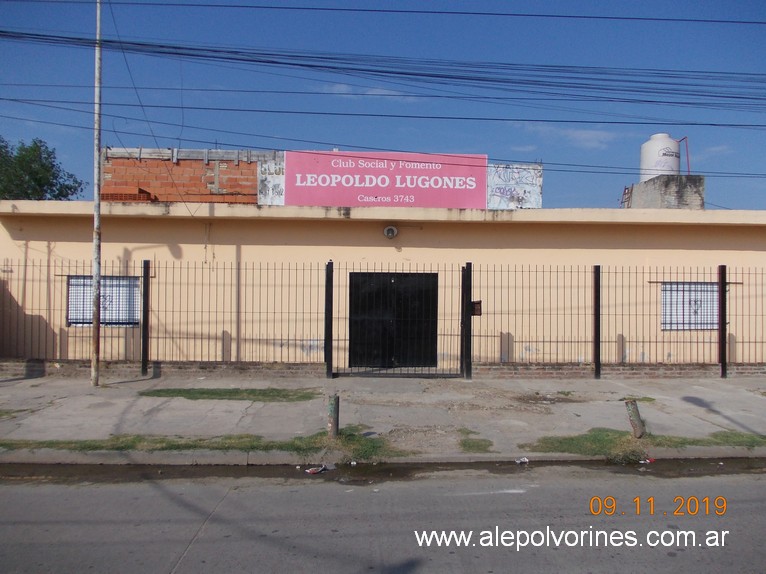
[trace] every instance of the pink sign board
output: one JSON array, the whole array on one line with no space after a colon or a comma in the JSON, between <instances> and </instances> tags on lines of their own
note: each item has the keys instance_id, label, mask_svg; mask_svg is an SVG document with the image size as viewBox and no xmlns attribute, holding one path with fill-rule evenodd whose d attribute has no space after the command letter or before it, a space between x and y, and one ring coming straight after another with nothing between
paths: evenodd
<instances>
[{"instance_id":1,"label":"pink sign board","mask_svg":"<svg viewBox=\"0 0 766 574\"><path fill-rule=\"evenodd\" d=\"M487 155L423 154L384 152L317 152L285 151L285 205L301 206L356 207L360 206L465 208L486 209Z\"/></svg>"}]
</instances>

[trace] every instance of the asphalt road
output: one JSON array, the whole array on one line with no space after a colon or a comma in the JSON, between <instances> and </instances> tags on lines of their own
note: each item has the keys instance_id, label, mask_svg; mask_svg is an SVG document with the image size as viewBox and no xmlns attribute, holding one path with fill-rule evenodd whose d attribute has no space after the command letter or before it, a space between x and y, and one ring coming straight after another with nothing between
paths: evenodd
<instances>
[{"instance_id":1,"label":"asphalt road","mask_svg":"<svg viewBox=\"0 0 766 574\"><path fill-rule=\"evenodd\" d=\"M448 470L425 469L399 481L376 476L334 479L331 473L312 477L300 470L289 476L169 478L151 470L125 481L68 477L64 482L39 476L34 479L5 479L0 486L0 563L3 572L192 573L264 572L403 573L426 572L671 572L676 573L763 572L766 556L763 534L766 526L766 503L763 469L741 473L667 478L636 469L623 473L573 466L529 466L510 473L495 473L478 467ZM462 544L438 544L433 534L462 533ZM431 535L431 546L422 541Z\"/></svg>"}]
</instances>

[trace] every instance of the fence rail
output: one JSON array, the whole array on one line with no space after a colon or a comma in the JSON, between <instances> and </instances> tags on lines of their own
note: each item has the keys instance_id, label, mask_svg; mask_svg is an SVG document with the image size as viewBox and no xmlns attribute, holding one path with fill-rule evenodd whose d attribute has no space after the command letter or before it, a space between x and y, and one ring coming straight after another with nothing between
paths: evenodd
<instances>
[{"instance_id":1,"label":"fence rail","mask_svg":"<svg viewBox=\"0 0 766 574\"><path fill-rule=\"evenodd\" d=\"M581 266L473 265L470 299L482 301L482 314L472 318L471 355L475 362L495 364L591 364L598 355L604 364L717 364L722 344L728 363L759 364L766 362L766 271L762 268L728 268L722 295L716 267L599 267ZM332 361L336 372L353 372L368 362L363 352L352 357L352 331L362 325L360 306L378 303L361 295L380 273L407 282L412 274L431 277L423 284L392 295L411 299L426 290L433 293L434 307L428 312L420 302L395 319L403 336L428 339L422 373L459 373L462 322L461 265L406 265L335 263L333 291L327 292L326 264L255 262L170 262L151 262L148 310L148 354L151 361L326 363L327 303L331 303ZM5 260L0 268L0 357L55 360L88 360L91 330L87 305L91 263L75 261ZM109 308L102 330L102 359L109 361L137 361L141 358L142 262L104 262L101 309ZM722 332L719 317L722 302L725 310ZM601 286L595 298L596 276ZM429 322L426 331L417 322ZM382 362L381 368L397 368Z\"/></svg>"}]
</instances>

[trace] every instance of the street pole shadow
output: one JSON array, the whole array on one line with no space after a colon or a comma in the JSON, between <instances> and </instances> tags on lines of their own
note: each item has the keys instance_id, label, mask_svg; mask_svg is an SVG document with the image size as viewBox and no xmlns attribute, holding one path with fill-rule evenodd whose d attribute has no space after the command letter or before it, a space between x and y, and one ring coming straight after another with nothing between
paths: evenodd
<instances>
[{"instance_id":1,"label":"street pole shadow","mask_svg":"<svg viewBox=\"0 0 766 574\"><path fill-rule=\"evenodd\" d=\"M162 378L162 370L161 363L155 361L152 365L151 372L133 379L125 380L121 380L110 382L109 385L115 385L145 381L148 381Z\"/></svg>"},{"instance_id":2,"label":"street pole shadow","mask_svg":"<svg viewBox=\"0 0 766 574\"><path fill-rule=\"evenodd\" d=\"M341 555L329 545L321 550L311 547L310 541L301 541L288 535L282 535L265 521L258 520L256 503L253 508L253 513L248 517L233 516L228 513L224 502L233 491L240 490L239 486L227 486L218 501L211 507L203 507L202 503L178 495L176 489L162 480L150 479L146 484L160 496L198 519L199 527L188 543L187 550L195 544L205 543L205 537L217 536L230 536L235 533L244 540L252 541L254 547L270 553L297 554L312 556L316 564L331 563L324 569L333 570L333 565L340 566L349 560L363 563L366 559L362 550L358 556L350 556L345 552ZM364 572L375 570L384 574L410 574L420 570L423 565L421 559L409 558L397 563L382 566L371 563ZM173 572L186 565L186 551L177 558ZM209 531L203 531L209 525Z\"/></svg>"},{"instance_id":3,"label":"street pole shadow","mask_svg":"<svg viewBox=\"0 0 766 574\"><path fill-rule=\"evenodd\" d=\"M702 398L690 396L681 397L683 401L704 409L708 412L715 414L728 421L734 425L747 432L758 436L762 436L764 435L726 414L714 407L713 404Z\"/></svg>"}]
</instances>

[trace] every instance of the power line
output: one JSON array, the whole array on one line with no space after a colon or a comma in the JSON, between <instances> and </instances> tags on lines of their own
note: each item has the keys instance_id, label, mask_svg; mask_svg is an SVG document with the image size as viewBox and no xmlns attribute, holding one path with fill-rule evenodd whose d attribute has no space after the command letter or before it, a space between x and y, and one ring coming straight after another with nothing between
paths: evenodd
<instances>
[{"instance_id":1,"label":"power line","mask_svg":"<svg viewBox=\"0 0 766 574\"><path fill-rule=\"evenodd\" d=\"M563 20L617 21L644 23L672 23L761 26L766 25L766 21L750 20L718 19L627 16L536 13L487 11L463 10L443 10L337 7L305 6L292 6L260 4L224 3L219 4L186 2L145 2L125 0L111 0L110 3L115 6L125 6L145 8L224 9L275 11L344 13L369 14L377 15L384 14L441 16L508 18L552 19ZM26 3L51 4L69 4L74 5L91 4L93 0L22 0ZM1 0L6 3L23 1L21 0Z\"/></svg>"},{"instance_id":2,"label":"power line","mask_svg":"<svg viewBox=\"0 0 766 574\"><path fill-rule=\"evenodd\" d=\"M186 128L224 135L224 139L236 140L238 136L375 151L403 151L239 132L149 120L146 111L150 109L326 116L412 120L543 123L548 124L605 125L690 126L765 129L764 123L736 122L686 122L677 120L611 121L519 118L505 118L491 112L485 116L394 114L298 110L283 104L276 109L253 106L227 108L189 105L144 106L138 90L172 90L181 93L258 93L275 95L376 97L382 100L398 98L471 101L492 104L546 108L544 102L613 103L678 106L684 108L708 108L717 110L762 113L766 104L766 75L696 70L666 70L473 62L287 50L257 50L250 48L125 41L118 34L116 39L103 41L104 48L120 52L124 58L128 54L193 60L198 64L219 66L228 63L240 69L276 74L275 67L306 71L292 76L315 80L322 74L336 74L364 79L357 82L406 86L408 93L376 94L270 90L197 89L137 87L130 71L132 88L112 87L116 89L134 89L139 105L114 102L113 106L138 107L144 110L144 119L104 114L115 119L145 122L155 142L178 139L154 131L151 125ZM148 10L194 8L312 11L382 14L412 14L442 16L471 15L475 16L637 21L761 25L766 23L755 21L550 15L460 11L402 10L259 5L230 3L220 4L171 1L167 3L110 0L111 5L140 7ZM87 38L21 33L0 30L0 39L91 49L92 41ZM633 175L638 171L632 168L546 163L547 171L612 175L623 173ZM628 118L636 116L607 113L607 105L591 110L567 109L560 105L558 111ZM89 103L54 99L7 99L35 106L45 102L74 106ZM184 138L185 141L211 146L253 147L222 141ZM708 177L743 177L764 178L765 174L726 174L722 172ZM91 4L92 0L60 0L57 4ZM148 137L144 134L120 130L111 130L119 139L119 134ZM29 0L45 5L49 0ZM495 160L511 164L517 160Z\"/></svg>"},{"instance_id":3,"label":"power line","mask_svg":"<svg viewBox=\"0 0 766 574\"><path fill-rule=\"evenodd\" d=\"M375 99L392 100L403 99L408 101L425 100L443 100L480 102L494 104L517 104L525 102L560 102L564 101L585 102L593 102L590 98L559 96L542 97L538 95L532 96L502 96L459 94L434 94L398 91L392 90L388 92L374 91L370 88L365 88L369 91L338 92L315 90L240 89L236 88L205 88L154 86L145 85L138 86L105 85L103 89L112 91L137 90L144 91L185 93L244 94L303 96L332 98ZM718 110L756 112L766 111L766 96L763 96L764 103L739 103L704 101L691 102L687 101L670 102L665 100L633 99L618 97L610 97L599 101L611 103L624 103L717 109ZM88 89L90 85L80 84L57 84L0 82L0 86L22 88L31 88L36 90L47 88L58 90L69 89Z\"/></svg>"},{"instance_id":4,"label":"power line","mask_svg":"<svg viewBox=\"0 0 766 574\"><path fill-rule=\"evenodd\" d=\"M717 99L751 98L757 101L766 100L763 90L766 85L766 74L734 72L716 72L700 70L679 70L520 64L497 62L446 60L340 53L188 45L104 39L103 44L106 49L155 56L182 57L203 61L230 62L303 69L319 72L345 74L378 79L391 77L426 83L467 85L477 87L515 91L522 88L586 90L598 92L611 92L617 89L631 93L663 93L683 97L703 95ZM0 38L24 42L87 48L93 47L94 40L84 37L29 33L0 30Z\"/></svg>"},{"instance_id":5,"label":"power line","mask_svg":"<svg viewBox=\"0 0 766 574\"><path fill-rule=\"evenodd\" d=\"M326 141L285 137L187 125L186 129L235 136L292 142L298 144L318 145L330 148L339 147L347 150L408 153L421 153L416 150L363 146L335 141L330 142ZM601 175L624 175L633 176L639 174L639 169L630 167L567 163L544 161L545 171L565 173L579 173ZM280 148L257 146L230 141L184 138L187 142L212 147L222 145L229 148L247 148L265 151L294 151L290 148L284 147ZM712 178L766 179L766 173L730 172L709 171L700 174ZM0 114L3 118L68 128L87 130L92 129L86 126ZM541 161L490 157L491 162L506 164L518 164L541 163ZM143 137L149 134L111 128L110 133ZM143 122L142 118L134 118L105 113L105 117L128 121ZM178 123L162 121L154 121L155 124L171 127L181 127ZM156 135L158 139L175 140L175 136Z\"/></svg>"},{"instance_id":6,"label":"power line","mask_svg":"<svg viewBox=\"0 0 766 574\"><path fill-rule=\"evenodd\" d=\"M274 66L373 79L379 82L417 84L420 89L436 90L468 101L556 110L555 106L545 106L542 101L565 101L596 104L605 102L641 105L658 105L758 113L766 103L766 75L723 72L514 64L506 64L326 53L191 46L103 40L104 48L118 51L125 57L126 52L190 59L202 62L233 62L270 67ZM93 41L88 38L19 33L0 30L0 36L19 41L81 47L90 45ZM739 127L757 130L761 124L743 123L696 123L640 118L644 122L593 122L605 125L612 123L622 125L701 125L709 127ZM484 93L462 93L433 86L450 86L511 93L514 98L525 97L537 98L533 103L521 104L519 98L508 101L481 99L494 96ZM596 110L558 109L559 111L631 118L624 114L610 114L602 108ZM465 118L480 121L503 119L510 121L528 121L520 118ZM561 120L539 120L551 123L567 123ZM572 120L572 124L588 122ZM409 116L391 116L405 119Z\"/></svg>"},{"instance_id":7,"label":"power line","mask_svg":"<svg viewBox=\"0 0 766 574\"><path fill-rule=\"evenodd\" d=\"M336 111L299 110L263 108L207 106L196 106L184 105L183 109L190 111L206 111L222 113L249 113L283 115L390 119L449 121L494 122L520 122L554 124L593 125L621 125L699 127L766 129L766 123L704 122L688 120L591 120L509 117L470 116L462 115L400 114L390 113ZM85 100L65 100L0 97L0 101L6 101L19 103L44 104L87 105L92 103ZM107 105L112 107L175 110L180 109L180 106L164 104L140 104L112 102Z\"/></svg>"},{"instance_id":8,"label":"power line","mask_svg":"<svg viewBox=\"0 0 766 574\"><path fill-rule=\"evenodd\" d=\"M249 60L254 64L312 69L318 59L323 61L315 71L359 76L389 82L398 77L412 83L461 86L514 93L514 97L506 102L486 94L452 92L451 96L464 98L470 101L486 101L492 103L518 103L520 97L532 97L537 99L530 107L545 107L538 102L561 100L584 103L623 103L647 105L670 105L688 108L707 108L758 113L766 102L766 75L633 69L514 65L508 64L501 65L447 61L432 61L431 68L407 71L406 66L422 66L424 62L399 57L387 66L385 58L370 56L366 69L363 56L287 52L226 50L222 53L208 53L207 48L181 47L182 57L203 58L208 61L229 61L233 52L235 61ZM89 39L33 35L35 41L80 45L91 43ZM178 54L175 47L154 44L139 44L138 53ZM479 76L445 71L460 68L474 70L484 67ZM111 47L124 55L131 48L124 42L114 42ZM662 82L647 79L659 77L670 78ZM496 67L505 67L506 74L498 73ZM331 65L327 63L334 57L339 61ZM5 33L6 37L18 37L13 33ZM616 77L611 83L605 78ZM633 78L629 84L625 77Z\"/></svg>"}]
</instances>

